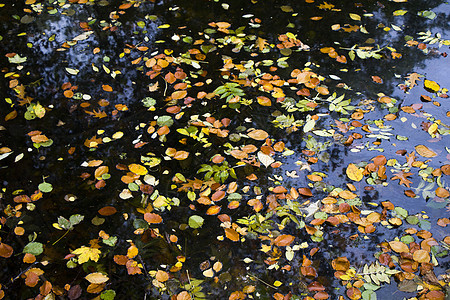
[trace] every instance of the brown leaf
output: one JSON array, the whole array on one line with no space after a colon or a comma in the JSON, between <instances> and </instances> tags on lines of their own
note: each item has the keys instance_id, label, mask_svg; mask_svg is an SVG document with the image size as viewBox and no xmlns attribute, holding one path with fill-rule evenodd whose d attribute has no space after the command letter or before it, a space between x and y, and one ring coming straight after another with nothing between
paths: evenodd
<instances>
[{"instance_id":1,"label":"brown leaf","mask_svg":"<svg viewBox=\"0 0 450 300\"><path fill-rule=\"evenodd\" d=\"M332 261L332 265L333 269L337 271L341 271L345 272L349 269L350 265L350 263L347 258L348 257L339 257L333 260Z\"/></svg>"},{"instance_id":2,"label":"brown leaf","mask_svg":"<svg viewBox=\"0 0 450 300\"><path fill-rule=\"evenodd\" d=\"M348 289L347 289L346 293L348 297L352 300L356 300L361 298L361 292L358 288L352 287Z\"/></svg>"},{"instance_id":3,"label":"brown leaf","mask_svg":"<svg viewBox=\"0 0 450 300\"><path fill-rule=\"evenodd\" d=\"M291 235L281 235L277 237L273 242L275 245L280 247L285 246L289 246L295 239L295 237Z\"/></svg>"},{"instance_id":4,"label":"brown leaf","mask_svg":"<svg viewBox=\"0 0 450 300\"><path fill-rule=\"evenodd\" d=\"M413 174L409 172L407 173L406 173L402 170L401 172L395 173L395 176L391 178L391 180L400 179L399 184L402 184L408 187L409 188L412 181L410 181L407 177L411 176Z\"/></svg>"},{"instance_id":5,"label":"brown leaf","mask_svg":"<svg viewBox=\"0 0 450 300\"><path fill-rule=\"evenodd\" d=\"M111 206L106 206L98 210L98 213L103 216L110 216L116 213L117 211L117 209L115 207Z\"/></svg>"}]
</instances>

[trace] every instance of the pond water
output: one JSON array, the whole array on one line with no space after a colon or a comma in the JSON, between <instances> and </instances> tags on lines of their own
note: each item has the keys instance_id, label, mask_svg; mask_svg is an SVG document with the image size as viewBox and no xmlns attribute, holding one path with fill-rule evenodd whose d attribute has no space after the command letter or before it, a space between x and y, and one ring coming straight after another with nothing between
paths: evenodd
<instances>
[{"instance_id":1,"label":"pond water","mask_svg":"<svg viewBox=\"0 0 450 300\"><path fill-rule=\"evenodd\" d=\"M1 89L0 200L0 299L246 299L444 299L449 296L449 144L448 56L450 41L450 5L441 1L302 1L248 0L214 1L0 0Z\"/></svg>"}]
</instances>

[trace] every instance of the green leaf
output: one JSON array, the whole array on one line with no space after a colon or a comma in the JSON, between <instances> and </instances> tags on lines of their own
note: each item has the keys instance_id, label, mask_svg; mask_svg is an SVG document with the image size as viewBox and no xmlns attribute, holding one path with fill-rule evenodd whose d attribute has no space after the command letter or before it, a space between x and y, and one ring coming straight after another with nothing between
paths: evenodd
<instances>
[{"instance_id":1,"label":"green leaf","mask_svg":"<svg viewBox=\"0 0 450 300\"><path fill-rule=\"evenodd\" d=\"M32 254L36 256L41 254L42 252L43 254L43 244L38 242L30 242L24 247L23 252L26 253Z\"/></svg>"},{"instance_id":2,"label":"green leaf","mask_svg":"<svg viewBox=\"0 0 450 300\"><path fill-rule=\"evenodd\" d=\"M71 224L73 226L79 224L82 220L83 222L84 216L79 214L74 214L76 215L71 215L69 219L69 221Z\"/></svg>"},{"instance_id":3,"label":"green leaf","mask_svg":"<svg viewBox=\"0 0 450 300\"><path fill-rule=\"evenodd\" d=\"M100 296L101 299L104 300L113 300L115 298L116 294L117 293L113 290L105 290L105 292L104 290Z\"/></svg>"},{"instance_id":4,"label":"green leaf","mask_svg":"<svg viewBox=\"0 0 450 300\"><path fill-rule=\"evenodd\" d=\"M395 207L394 211L395 211L398 216L402 218L406 218L408 215L408 211L401 207Z\"/></svg>"},{"instance_id":5,"label":"green leaf","mask_svg":"<svg viewBox=\"0 0 450 300\"><path fill-rule=\"evenodd\" d=\"M44 182L40 184L39 183L38 187L41 192L48 193L52 191L53 190L53 186L50 183Z\"/></svg>"},{"instance_id":6,"label":"green leaf","mask_svg":"<svg viewBox=\"0 0 450 300\"><path fill-rule=\"evenodd\" d=\"M72 230L73 228L73 226L71 222L65 218L61 216L59 218L58 216L57 222L58 220L58 225L62 228L68 230Z\"/></svg>"},{"instance_id":7,"label":"green leaf","mask_svg":"<svg viewBox=\"0 0 450 300\"><path fill-rule=\"evenodd\" d=\"M194 216L189 217L188 224L193 229L202 227L202 226L204 222L204 218L201 218L203 217L196 215L192 215Z\"/></svg>"},{"instance_id":8,"label":"green leaf","mask_svg":"<svg viewBox=\"0 0 450 300\"><path fill-rule=\"evenodd\" d=\"M163 127L161 126L166 126L170 127L174 123L173 119L169 116L159 116L157 120L157 125Z\"/></svg>"},{"instance_id":9,"label":"green leaf","mask_svg":"<svg viewBox=\"0 0 450 300\"><path fill-rule=\"evenodd\" d=\"M102 241L104 242L103 243L107 245L112 247L115 246L116 243L118 239L116 236L111 236L107 239Z\"/></svg>"},{"instance_id":10,"label":"green leaf","mask_svg":"<svg viewBox=\"0 0 450 300\"><path fill-rule=\"evenodd\" d=\"M156 105L156 100L153 98L149 97L146 97L140 101L142 102L144 107L148 107L148 108L153 106Z\"/></svg>"}]
</instances>

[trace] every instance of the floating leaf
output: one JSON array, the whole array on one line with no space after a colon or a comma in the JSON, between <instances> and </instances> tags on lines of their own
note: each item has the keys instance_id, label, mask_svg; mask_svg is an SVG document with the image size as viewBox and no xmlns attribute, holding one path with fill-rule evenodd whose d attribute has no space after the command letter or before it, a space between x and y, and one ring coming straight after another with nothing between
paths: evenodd
<instances>
[{"instance_id":1,"label":"floating leaf","mask_svg":"<svg viewBox=\"0 0 450 300\"><path fill-rule=\"evenodd\" d=\"M416 250L413 254L413 259L419 263L428 263L430 260L430 256L428 252L429 251L423 250Z\"/></svg>"},{"instance_id":2,"label":"floating leaf","mask_svg":"<svg viewBox=\"0 0 450 300\"><path fill-rule=\"evenodd\" d=\"M346 171L347 176L352 180L356 181L358 182L362 180L363 176L363 170L357 167L355 164L351 163L350 163L347 168Z\"/></svg>"},{"instance_id":3,"label":"floating leaf","mask_svg":"<svg viewBox=\"0 0 450 300\"><path fill-rule=\"evenodd\" d=\"M153 213L145 213L144 216L144 220L148 222L150 224L157 224L162 223L163 220L161 216L157 214Z\"/></svg>"},{"instance_id":4,"label":"floating leaf","mask_svg":"<svg viewBox=\"0 0 450 300\"><path fill-rule=\"evenodd\" d=\"M409 250L407 245L399 241L390 241L389 244L392 250L398 253L400 253L404 252L409 253Z\"/></svg>"},{"instance_id":5,"label":"floating leaf","mask_svg":"<svg viewBox=\"0 0 450 300\"><path fill-rule=\"evenodd\" d=\"M189 152L183 151L178 151L174 154L173 158L177 160L184 160L189 157Z\"/></svg>"},{"instance_id":6,"label":"floating leaf","mask_svg":"<svg viewBox=\"0 0 450 300\"><path fill-rule=\"evenodd\" d=\"M225 234L227 238L233 241L239 241L239 233L235 232L237 231L231 228L225 228Z\"/></svg>"},{"instance_id":7,"label":"floating leaf","mask_svg":"<svg viewBox=\"0 0 450 300\"><path fill-rule=\"evenodd\" d=\"M0 242L0 257L7 258L9 258L13 253L13 248L10 246L4 243Z\"/></svg>"},{"instance_id":8,"label":"floating leaf","mask_svg":"<svg viewBox=\"0 0 450 300\"><path fill-rule=\"evenodd\" d=\"M285 246L289 246L295 239L295 237L291 235L281 235L277 237L273 242L275 245L280 247Z\"/></svg>"},{"instance_id":9,"label":"floating leaf","mask_svg":"<svg viewBox=\"0 0 450 300\"><path fill-rule=\"evenodd\" d=\"M270 156L266 154L265 154L261 151L260 150L257 154L259 160L266 168L270 166L274 161L275 163L275 159L274 159Z\"/></svg>"},{"instance_id":10,"label":"floating leaf","mask_svg":"<svg viewBox=\"0 0 450 300\"><path fill-rule=\"evenodd\" d=\"M139 164L130 164L128 167L130 171L138 175L146 175L148 172L148 170L143 166Z\"/></svg>"},{"instance_id":11,"label":"floating leaf","mask_svg":"<svg viewBox=\"0 0 450 300\"><path fill-rule=\"evenodd\" d=\"M253 130L248 133L248 135L249 137L256 140L265 140L269 136L267 132L263 130Z\"/></svg>"},{"instance_id":12,"label":"floating leaf","mask_svg":"<svg viewBox=\"0 0 450 300\"><path fill-rule=\"evenodd\" d=\"M108 276L105 275L99 272L94 272L96 273L91 273L86 276L85 275L85 279L91 283L95 284L99 284L107 282L109 280Z\"/></svg>"},{"instance_id":13,"label":"floating leaf","mask_svg":"<svg viewBox=\"0 0 450 300\"><path fill-rule=\"evenodd\" d=\"M429 158L437 156L437 154L433 151L427 147L423 145L417 145L415 148L415 149L419 155Z\"/></svg>"},{"instance_id":14,"label":"floating leaf","mask_svg":"<svg viewBox=\"0 0 450 300\"><path fill-rule=\"evenodd\" d=\"M155 277L158 281L162 282L166 282L169 278L169 274L167 272L160 270L158 270Z\"/></svg>"},{"instance_id":15,"label":"floating leaf","mask_svg":"<svg viewBox=\"0 0 450 300\"><path fill-rule=\"evenodd\" d=\"M188 223L189 227L190 227L194 229L202 227L202 226L204 222L204 218L201 218L203 217L196 215L192 215L194 216L189 217Z\"/></svg>"},{"instance_id":16,"label":"floating leaf","mask_svg":"<svg viewBox=\"0 0 450 300\"><path fill-rule=\"evenodd\" d=\"M24 248L23 252L26 253L32 254L36 256L41 254L42 252L43 254L43 244L38 242L29 242Z\"/></svg>"}]
</instances>

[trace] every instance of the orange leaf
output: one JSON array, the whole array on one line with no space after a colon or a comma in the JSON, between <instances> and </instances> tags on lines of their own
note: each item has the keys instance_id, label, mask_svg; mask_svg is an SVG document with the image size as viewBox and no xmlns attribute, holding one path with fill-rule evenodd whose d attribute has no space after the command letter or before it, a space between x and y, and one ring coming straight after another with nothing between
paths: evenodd
<instances>
[{"instance_id":1,"label":"orange leaf","mask_svg":"<svg viewBox=\"0 0 450 300\"><path fill-rule=\"evenodd\" d=\"M449 191L444 188L440 187L438 187L435 191L436 195L441 198L446 198L450 196L450 195Z\"/></svg>"},{"instance_id":2,"label":"orange leaf","mask_svg":"<svg viewBox=\"0 0 450 300\"><path fill-rule=\"evenodd\" d=\"M113 91L113 88L111 86L107 85L102 85L102 88L104 91L111 92Z\"/></svg>"},{"instance_id":3,"label":"orange leaf","mask_svg":"<svg viewBox=\"0 0 450 300\"><path fill-rule=\"evenodd\" d=\"M350 265L350 263L347 258L348 257L339 257L333 260L332 261L332 265L333 269L337 271L341 271L345 272L349 269Z\"/></svg>"},{"instance_id":4,"label":"orange leaf","mask_svg":"<svg viewBox=\"0 0 450 300\"><path fill-rule=\"evenodd\" d=\"M155 277L158 281L163 282L167 281L169 278L169 274L167 272L160 270L158 270Z\"/></svg>"},{"instance_id":5,"label":"orange leaf","mask_svg":"<svg viewBox=\"0 0 450 300\"><path fill-rule=\"evenodd\" d=\"M378 76L371 76L372 80L376 83L382 84L383 82L382 78Z\"/></svg>"},{"instance_id":6,"label":"orange leaf","mask_svg":"<svg viewBox=\"0 0 450 300\"><path fill-rule=\"evenodd\" d=\"M0 257L7 258L9 258L13 253L13 248L10 246L4 243L0 242Z\"/></svg>"},{"instance_id":7,"label":"orange leaf","mask_svg":"<svg viewBox=\"0 0 450 300\"><path fill-rule=\"evenodd\" d=\"M130 164L128 167L130 171L134 173L134 174L141 175L145 175L149 172L148 171L144 166L137 164Z\"/></svg>"},{"instance_id":8,"label":"orange leaf","mask_svg":"<svg viewBox=\"0 0 450 300\"><path fill-rule=\"evenodd\" d=\"M407 245L402 242L398 241L390 241L389 244L392 250L398 253L400 253L404 252L409 253L409 249Z\"/></svg>"},{"instance_id":9,"label":"orange leaf","mask_svg":"<svg viewBox=\"0 0 450 300\"><path fill-rule=\"evenodd\" d=\"M225 191L219 191L215 192L211 197L211 200L214 201L219 201L224 198L225 194Z\"/></svg>"},{"instance_id":10,"label":"orange leaf","mask_svg":"<svg viewBox=\"0 0 450 300\"><path fill-rule=\"evenodd\" d=\"M269 137L268 133L263 130L253 130L248 133L248 135L249 137L256 140L264 140Z\"/></svg>"},{"instance_id":11,"label":"orange leaf","mask_svg":"<svg viewBox=\"0 0 450 300\"><path fill-rule=\"evenodd\" d=\"M415 149L419 155L429 158L437 156L437 154L433 151L427 147L423 145L417 145L415 148Z\"/></svg>"},{"instance_id":12,"label":"orange leaf","mask_svg":"<svg viewBox=\"0 0 450 300\"><path fill-rule=\"evenodd\" d=\"M352 287L346 291L347 296L352 300L356 300L361 298L361 292L358 288Z\"/></svg>"},{"instance_id":13,"label":"orange leaf","mask_svg":"<svg viewBox=\"0 0 450 300\"><path fill-rule=\"evenodd\" d=\"M312 193L310 189L305 187L306 188L298 188L298 192L302 195L304 196L311 197L312 195Z\"/></svg>"},{"instance_id":14,"label":"orange leaf","mask_svg":"<svg viewBox=\"0 0 450 300\"><path fill-rule=\"evenodd\" d=\"M152 213L145 213L144 216L144 220L148 222L150 224L157 224L162 223L163 219L158 214Z\"/></svg>"},{"instance_id":15,"label":"orange leaf","mask_svg":"<svg viewBox=\"0 0 450 300\"><path fill-rule=\"evenodd\" d=\"M177 160L183 160L185 159L189 156L189 152L183 151L177 151L174 156L173 158Z\"/></svg>"},{"instance_id":16,"label":"orange leaf","mask_svg":"<svg viewBox=\"0 0 450 300\"><path fill-rule=\"evenodd\" d=\"M221 209L221 207L217 205L213 205L215 206L211 206L206 212L207 215L215 215L219 213Z\"/></svg>"},{"instance_id":17,"label":"orange leaf","mask_svg":"<svg viewBox=\"0 0 450 300\"><path fill-rule=\"evenodd\" d=\"M295 239L295 237L291 235L281 235L277 237L273 242L275 245L280 247L283 246L289 246Z\"/></svg>"},{"instance_id":18,"label":"orange leaf","mask_svg":"<svg viewBox=\"0 0 450 300\"><path fill-rule=\"evenodd\" d=\"M258 103L263 106L271 106L271 101L268 97L262 96L258 96L257 99Z\"/></svg>"},{"instance_id":19,"label":"orange leaf","mask_svg":"<svg viewBox=\"0 0 450 300\"><path fill-rule=\"evenodd\" d=\"M430 260L430 256L428 252L429 251L423 250L416 250L413 254L413 259L419 263L428 263Z\"/></svg>"},{"instance_id":20,"label":"orange leaf","mask_svg":"<svg viewBox=\"0 0 450 300\"><path fill-rule=\"evenodd\" d=\"M187 291L184 291L180 293L176 296L176 300L191 300L191 296L190 295Z\"/></svg>"},{"instance_id":21,"label":"orange leaf","mask_svg":"<svg viewBox=\"0 0 450 300\"><path fill-rule=\"evenodd\" d=\"M187 91L183 90L179 90L181 91L176 91L171 94L172 99L176 100L181 99L182 99L187 95Z\"/></svg>"},{"instance_id":22,"label":"orange leaf","mask_svg":"<svg viewBox=\"0 0 450 300\"><path fill-rule=\"evenodd\" d=\"M239 241L239 235L234 229L230 228L225 228L225 234L227 238L233 241Z\"/></svg>"}]
</instances>

